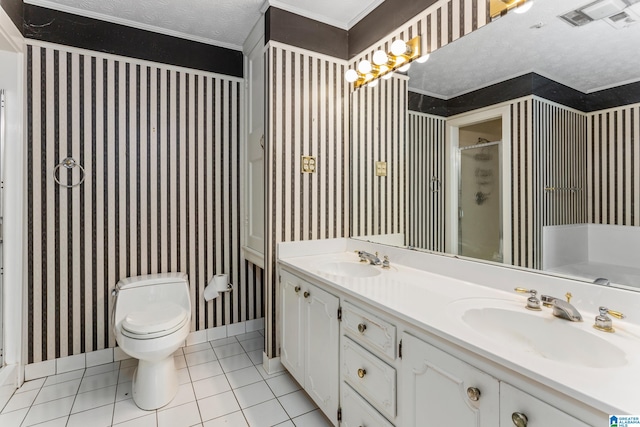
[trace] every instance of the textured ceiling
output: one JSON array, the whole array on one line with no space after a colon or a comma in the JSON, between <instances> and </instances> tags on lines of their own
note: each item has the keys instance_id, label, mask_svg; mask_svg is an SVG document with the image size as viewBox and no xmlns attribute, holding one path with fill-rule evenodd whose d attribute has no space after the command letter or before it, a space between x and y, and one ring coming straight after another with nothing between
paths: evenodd
<instances>
[{"instance_id":1,"label":"textured ceiling","mask_svg":"<svg viewBox=\"0 0 640 427\"><path fill-rule=\"evenodd\" d=\"M637 53L640 39L640 23L622 30L615 29L603 21L592 22L582 27L572 27L557 17L593 0L535 0L532 10L524 14L511 13L433 53L425 64L414 64L409 72L410 78L409 85L412 90L447 99L523 74L534 72L586 93L635 81L640 81L640 57Z\"/></svg>"},{"instance_id":2,"label":"textured ceiling","mask_svg":"<svg viewBox=\"0 0 640 427\"><path fill-rule=\"evenodd\" d=\"M275 0L270 1L260 0L76 0L24 0L27 3L84 16L219 46L240 50L246 38L268 4L282 9L345 29L349 28L384 0Z\"/></svg>"}]
</instances>

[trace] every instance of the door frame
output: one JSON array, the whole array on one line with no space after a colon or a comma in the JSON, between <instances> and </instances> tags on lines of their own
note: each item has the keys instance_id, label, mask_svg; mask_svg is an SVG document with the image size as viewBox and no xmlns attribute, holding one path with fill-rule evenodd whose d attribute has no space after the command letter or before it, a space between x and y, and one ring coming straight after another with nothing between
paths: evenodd
<instances>
[{"instance_id":1,"label":"door frame","mask_svg":"<svg viewBox=\"0 0 640 427\"><path fill-rule=\"evenodd\" d=\"M447 253L458 254L458 211L459 199L458 195L460 159L459 152L459 132L462 127L497 119L502 119L502 137L500 147L500 164L501 170L500 189L502 200L502 224L503 264L511 265L512 261L512 226L511 167L511 112L508 105L493 106L454 116L447 120L446 127L447 142L445 147L446 173L445 187L448 200L445 206L446 228L445 226L446 240L445 249Z\"/></svg>"}]
</instances>

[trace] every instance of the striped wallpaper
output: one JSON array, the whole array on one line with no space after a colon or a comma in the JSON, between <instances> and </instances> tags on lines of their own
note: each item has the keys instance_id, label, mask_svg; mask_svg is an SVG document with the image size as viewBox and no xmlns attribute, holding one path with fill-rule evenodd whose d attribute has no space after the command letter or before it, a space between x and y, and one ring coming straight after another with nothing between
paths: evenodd
<instances>
[{"instance_id":1,"label":"striped wallpaper","mask_svg":"<svg viewBox=\"0 0 640 427\"><path fill-rule=\"evenodd\" d=\"M587 125L587 136L588 142L587 155L589 167L587 173L588 189L588 219L590 223L640 226L640 103L588 114Z\"/></svg>"},{"instance_id":2,"label":"striped wallpaper","mask_svg":"<svg viewBox=\"0 0 640 427\"><path fill-rule=\"evenodd\" d=\"M349 181L348 173L349 163L349 87L343 77L346 70L346 62L341 60L271 41L265 51L266 87L266 176L265 201L267 209L265 234L269 242L265 255L266 316L265 321L266 351L269 357L278 357L277 318L278 284L275 268L277 242L346 237L348 233L349 203L347 196ZM301 158L304 154L316 156L318 170L313 174L301 174Z\"/></svg>"},{"instance_id":3,"label":"striped wallpaper","mask_svg":"<svg viewBox=\"0 0 640 427\"><path fill-rule=\"evenodd\" d=\"M351 195L352 208L351 217L351 235L362 236L384 234L405 233L406 197L406 173L405 169L406 161L405 146L407 106L407 78L394 78L387 80L381 80L376 88L363 88L351 93ZM376 176L376 162L386 162L387 176Z\"/></svg>"},{"instance_id":4,"label":"striped wallpaper","mask_svg":"<svg viewBox=\"0 0 640 427\"><path fill-rule=\"evenodd\" d=\"M407 119L406 160L407 187L406 234L405 245L426 249L432 251L445 251L445 206L446 200L444 183L445 175L445 136L446 120L441 117L409 111Z\"/></svg>"},{"instance_id":5,"label":"striped wallpaper","mask_svg":"<svg viewBox=\"0 0 640 427\"><path fill-rule=\"evenodd\" d=\"M349 63L352 68L361 60L365 58L371 60L374 52L380 49L388 52L393 41L400 39L407 41L418 35L422 36L422 53L430 53L485 25L490 22L489 11L489 0L439 0L424 11L401 26L395 31L358 55Z\"/></svg>"},{"instance_id":6,"label":"striped wallpaper","mask_svg":"<svg viewBox=\"0 0 640 427\"><path fill-rule=\"evenodd\" d=\"M262 317L262 271L242 260L240 246L240 149L243 136L243 90L241 79L42 43L28 45L26 59L28 142L27 165L28 258L27 287L27 362L31 363L116 346L109 319L112 302L110 292L120 278L156 272L183 271L189 275L192 307L192 331ZM69 155L85 168L84 184L68 189L54 183L54 167ZM227 272L236 290L207 304L201 294L212 274ZM59 177L63 183L78 182L78 168Z\"/></svg>"}]
</instances>

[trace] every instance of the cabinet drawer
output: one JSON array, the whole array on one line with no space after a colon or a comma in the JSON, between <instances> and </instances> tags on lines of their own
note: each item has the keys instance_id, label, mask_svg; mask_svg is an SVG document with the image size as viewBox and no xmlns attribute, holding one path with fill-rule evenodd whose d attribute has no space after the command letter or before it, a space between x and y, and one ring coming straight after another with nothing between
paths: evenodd
<instances>
[{"instance_id":1,"label":"cabinet drawer","mask_svg":"<svg viewBox=\"0 0 640 427\"><path fill-rule=\"evenodd\" d=\"M360 427L364 426L371 427L394 427L382 415L362 398L358 393L345 383L343 383L341 396L342 408L342 416L341 427Z\"/></svg>"},{"instance_id":2,"label":"cabinet drawer","mask_svg":"<svg viewBox=\"0 0 640 427\"><path fill-rule=\"evenodd\" d=\"M357 391L371 404L390 419L395 418L396 414L396 370L367 350L361 347L348 337L342 336L342 375L345 381Z\"/></svg>"},{"instance_id":3,"label":"cabinet drawer","mask_svg":"<svg viewBox=\"0 0 640 427\"><path fill-rule=\"evenodd\" d=\"M394 361L396 354L396 329L394 325L347 302L345 302L343 309L342 320L343 328L347 331L353 334L356 339L360 342L370 346L375 350L379 350Z\"/></svg>"}]
</instances>

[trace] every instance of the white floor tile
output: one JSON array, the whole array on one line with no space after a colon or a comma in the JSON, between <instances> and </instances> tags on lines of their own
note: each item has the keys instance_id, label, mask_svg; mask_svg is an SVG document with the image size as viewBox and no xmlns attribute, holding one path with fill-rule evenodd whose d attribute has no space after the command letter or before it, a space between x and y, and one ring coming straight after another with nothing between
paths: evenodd
<instances>
[{"instance_id":1,"label":"white floor tile","mask_svg":"<svg viewBox=\"0 0 640 427\"><path fill-rule=\"evenodd\" d=\"M28 381L23 383L23 385L14 393L18 394L27 391L35 390L36 389L40 389L44 384L46 380L46 378L39 378L39 379Z\"/></svg>"},{"instance_id":2,"label":"white floor tile","mask_svg":"<svg viewBox=\"0 0 640 427\"><path fill-rule=\"evenodd\" d=\"M114 404L108 404L110 405L103 406L77 413L71 415L68 420L67 427L84 427L88 426L95 427L110 427L112 424Z\"/></svg>"},{"instance_id":3,"label":"white floor tile","mask_svg":"<svg viewBox=\"0 0 640 427\"><path fill-rule=\"evenodd\" d=\"M273 427L295 427L295 426L291 420L289 420L279 424Z\"/></svg>"},{"instance_id":4,"label":"white floor tile","mask_svg":"<svg viewBox=\"0 0 640 427\"><path fill-rule=\"evenodd\" d=\"M264 339L263 337L260 337L256 338L240 342L241 345L246 352L250 352L252 351L259 350L263 351L264 349Z\"/></svg>"},{"instance_id":5,"label":"white floor tile","mask_svg":"<svg viewBox=\"0 0 640 427\"><path fill-rule=\"evenodd\" d=\"M56 359L56 373L59 374L77 370L85 369L86 365L86 358L85 354L80 354L76 355L70 356Z\"/></svg>"},{"instance_id":6,"label":"white floor tile","mask_svg":"<svg viewBox=\"0 0 640 427\"><path fill-rule=\"evenodd\" d=\"M62 374L50 376L48 376L43 386L47 386L73 380L75 379L82 378L84 374L84 370L78 370Z\"/></svg>"},{"instance_id":7,"label":"white floor tile","mask_svg":"<svg viewBox=\"0 0 640 427\"><path fill-rule=\"evenodd\" d=\"M240 323L231 324L227 325L227 335L231 337L232 336L240 335L246 333L246 323L244 322L238 322Z\"/></svg>"},{"instance_id":8,"label":"white floor tile","mask_svg":"<svg viewBox=\"0 0 640 427\"><path fill-rule=\"evenodd\" d=\"M187 337L186 341L187 347L207 342L207 331L205 330L201 330L199 331L191 332Z\"/></svg>"},{"instance_id":9,"label":"white floor tile","mask_svg":"<svg viewBox=\"0 0 640 427\"><path fill-rule=\"evenodd\" d=\"M263 355L264 351L262 350L254 350L256 351L247 352L247 354L251 360L254 365L262 365L263 361Z\"/></svg>"},{"instance_id":10,"label":"white floor tile","mask_svg":"<svg viewBox=\"0 0 640 427\"><path fill-rule=\"evenodd\" d=\"M80 384L81 380L79 379L74 380L43 387L34 402L34 404L38 404L43 403L61 398L70 396L74 396L77 394Z\"/></svg>"},{"instance_id":11,"label":"white floor tile","mask_svg":"<svg viewBox=\"0 0 640 427\"><path fill-rule=\"evenodd\" d=\"M211 328L207 329L207 339L208 341L212 341L220 339L225 338L227 337L227 333L226 326L223 326L219 327Z\"/></svg>"},{"instance_id":12,"label":"white floor tile","mask_svg":"<svg viewBox=\"0 0 640 427\"><path fill-rule=\"evenodd\" d=\"M300 385L287 373L287 374L282 375L266 380L267 383L275 395L279 397L284 395L301 389Z\"/></svg>"},{"instance_id":13,"label":"white floor tile","mask_svg":"<svg viewBox=\"0 0 640 427\"><path fill-rule=\"evenodd\" d=\"M126 382L124 383L119 383L117 386L115 401L118 402L124 400L126 400L132 398L132 382Z\"/></svg>"},{"instance_id":14,"label":"white floor tile","mask_svg":"<svg viewBox=\"0 0 640 427\"><path fill-rule=\"evenodd\" d=\"M262 365L256 365L256 368L261 375L265 380L277 377L282 375L286 373L286 370L279 371L274 373L270 374L267 373Z\"/></svg>"},{"instance_id":15,"label":"white floor tile","mask_svg":"<svg viewBox=\"0 0 640 427\"><path fill-rule=\"evenodd\" d=\"M221 366L225 373L231 372L237 370L252 366L254 365L247 355L243 353L241 354L222 359L219 360Z\"/></svg>"},{"instance_id":16,"label":"white floor tile","mask_svg":"<svg viewBox=\"0 0 640 427\"><path fill-rule=\"evenodd\" d=\"M272 399L275 397L265 382L261 382L253 384L233 390L242 409L247 408Z\"/></svg>"},{"instance_id":17,"label":"white floor tile","mask_svg":"<svg viewBox=\"0 0 640 427\"><path fill-rule=\"evenodd\" d=\"M86 369L84 377L86 377L119 370L121 363L119 362L114 362L112 363L108 363L90 367Z\"/></svg>"},{"instance_id":18,"label":"white floor tile","mask_svg":"<svg viewBox=\"0 0 640 427\"><path fill-rule=\"evenodd\" d=\"M4 427L19 427L24 419L29 409L30 408L24 408L18 410L6 413L0 414L0 425Z\"/></svg>"},{"instance_id":19,"label":"white floor tile","mask_svg":"<svg viewBox=\"0 0 640 427\"><path fill-rule=\"evenodd\" d=\"M157 427L157 417L156 412L148 415L118 424L114 424L114 426L123 427Z\"/></svg>"},{"instance_id":20,"label":"white floor tile","mask_svg":"<svg viewBox=\"0 0 640 427\"><path fill-rule=\"evenodd\" d=\"M177 355L179 356L174 356L174 364L176 369L181 369L187 367L187 363L185 358L184 355Z\"/></svg>"},{"instance_id":21,"label":"white floor tile","mask_svg":"<svg viewBox=\"0 0 640 427\"><path fill-rule=\"evenodd\" d=\"M142 417L151 413L155 414L155 411L146 411L141 409L136 406L132 399L128 399L122 401L116 402L114 412L114 416L113 423L115 424L141 417Z\"/></svg>"},{"instance_id":22,"label":"white floor tile","mask_svg":"<svg viewBox=\"0 0 640 427\"><path fill-rule=\"evenodd\" d=\"M208 397L197 401L201 416L203 421L207 421L213 419L218 418L223 416L240 410L240 407L232 391L227 392Z\"/></svg>"},{"instance_id":23,"label":"white floor tile","mask_svg":"<svg viewBox=\"0 0 640 427\"><path fill-rule=\"evenodd\" d=\"M188 354L206 350L211 350L211 345L207 342L188 346L183 348L184 355Z\"/></svg>"},{"instance_id":24,"label":"white floor tile","mask_svg":"<svg viewBox=\"0 0 640 427\"><path fill-rule=\"evenodd\" d=\"M290 418L294 418L307 413L316 409L317 407L303 390L301 390L279 397L278 399Z\"/></svg>"},{"instance_id":25,"label":"white floor tile","mask_svg":"<svg viewBox=\"0 0 640 427\"><path fill-rule=\"evenodd\" d=\"M13 395L5 406L2 412L3 414L25 408L29 408L35 400L39 392L37 389L26 392Z\"/></svg>"},{"instance_id":26,"label":"white floor tile","mask_svg":"<svg viewBox=\"0 0 640 427\"><path fill-rule=\"evenodd\" d=\"M188 366L193 366L214 361L217 359L217 358L213 350L210 348L207 350L205 350L187 354L185 354L185 358Z\"/></svg>"},{"instance_id":27,"label":"white floor tile","mask_svg":"<svg viewBox=\"0 0 640 427\"><path fill-rule=\"evenodd\" d=\"M293 419L293 423L294 423L296 427L332 427L332 425L323 415L319 409L318 409Z\"/></svg>"},{"instance_id":28,"label":"white floor tile","mask_svg":"<svg viewBox=\"0 0 640 427\"><path fill-rule=\"evenodd\" d=\"M159 410L157 414L158 423L158 427L189 427L202 422L197 403L194 401L186 404L168 409Z\"/></svg>"},{"instance_id":29,"label":"white floor tile","mask_svg":"<svg viewBox=\"0 0 640 427\"><path fill-rule=\"evenodd\" d=\"M55 360L47 360L49 361L40 362L29 364L25 366L25 380L29 381L35 379L46 377L55 374L56 362Z\"/></svg>"},{"instance_id":30,"label":"white floor tile","mask_svg":"<svg viewBox=\"0 0 640 427\"><path fill-rule=\"evenodd\" d=\"M117 384L120 371L113 371L83 378L79 389L79 393L81 393L89 391L107 387L112 386Z\"/></svg>"},{"instance_id":31,"label":"white floor tile","mask_svg":"<svg viewBox=\"0 0 640 427\"><path fill-rule=\"evenodd\" d=\"M119 371L118 379L117 382L120 383L128 382L132 381L137 368L137 366L131 366L133 367L121 368Z\"/></svg>"},{"instance_id":32,"label":"white floor tile","mask_svg":"<svg viewBox=\"0 0 640 427\"><path fill-rule=\"evenodd\" d=\"M65 427L67 424L69 416L65 416L42 423L37 424L37 427Z\"/></svg>"},{"instance_id":33,"label":"white floor tile","mask_svg":"<svg viewBox=\"0 0 640 427\"><path fill-rule=\"evenodd\" d=\"M277 399L274 399L243 410L245 416L250 426L254 427L273 426L288 420L289 418Z\"/></svg>"},{"instance_id":34,"label":"white floor tile","mask_svg":"<svg viewBox=\"0 0 640 427\"><path fill-rule=\"evenodd\" d=\"M25 426L29 426L69 415L75 396L72 396L41 404L32 406L29 410L23 424Z\"/></svg>"},{"instance_id":35,"label":"white floor tile","mask_svg":"<svg viewBox=\"0 0 640 427\"><path fill-rule=\"evenodd\" d=\"M244 354L246 352L243 348L240 343L236 342L237 343L232 343L227 345L216 347L214 350L219 360L220 359L225 358L236 355Z\"/></svg>"},{"instance_id":36,"label":"white floor tile","mask_svg":"<svg viewBox=\"0 0 640 427\"><path fill-rule=\"evenodd\" d=\"M250 366L250 367L230 372L226 375L230 385L234 389L258 382L263 381L262 377L254 366Z\"/></svg>"},{"instance_id":37,"label":"white floor tile","mask_svg":"<svg viewBox=\"0 0 640 427\"><path fill-rule=\"evenodd\" d=\"M229 391L231 388L227 379L223 374L216 376L193 382L193 388L195 392L195 395L198 400L211 396Z\"/></svg>"},{"instance_id":38,"label":"white floor tile","mask_svg":"<svg viewBox=\"0 0 640 427\"><path fill-rule=\"evenodd\" d=\"M190 376L192 381L197 381L206 378L222 374L223 372L219 361L215 361L207 363L188 367Z\"/></svg>"},{"instance_id":39,"label":"white floor tile","mask_svg":"<svg viewBox=\"0 0 640 427\"><path fill-rule=\"evenodd\" d=\"M114 352L112 348L105 349L86 353L86 366L87 368L111 363L114 362Z\"/></svg>"},{"instance_id":40,"label":"white floor tile","mask_svg":"<svg viewBox=\"0 0 640 427\"><path fill-rule=\"evenodd\" d=\"M249 427L242 412L238 411L203 423L204 427Z\"/></svg>"},{"instance_id":41,"label":"white floor tile","mask_svg":"<svg viewBox=\"0 0 640 427\"><path fill-rule=\"evenodd\" d=\"M235 337L226 337L228 338L223 338L212 341L210 341L210 345L215 349L215 348L235 343L239 343Z\"/></svg>"},{"instance_id":42,"label":"white floor tile","mask_svg":"<svg viewBox=\"0 0 640 427\"><path fill-rule=\"evenodd\" d=\"M179 385L186 384L191 382L191 377L190 377L188 368L185 367L185 368L177 370L178 382Z\"/></svg>"},{"instance_id":43,"label":"white floor tile","mask_svg":"<svg viewBox=\"0 0 640 427\"><path fill-rule=\"evenodd\" d=\"M191 402L195 402L196 398L194 393L192 384L179 385L176 395L167 405L159 409L159 411L182 405Z\"/></svg>"},{"instance_id":44,"label":"white floor tile","mask_svg":"<svg viewBox=\"0 0 640 427\"><path fill-rule=\"evenodd\" d=\"M264 338L256 331L252 331L254 332L249 332L244 334L235 336L236 339L240 342L258 338Z\"/></svg>"},{"instance_id":45,"label":"white floor tile","mask_svg":"<svg viewBox=\"0 0 640 427\"><path fill-rule=\"evenodd\" d=\"M260 331L264 329L264 317L258 319L250 320L246 322L246 330L247 332L256 331Z\"/></svg>"},{"instance_id":46,"label":"white floor tile","mask_svg":"<svg viewBox=\"0 0 640 427\"><path fill-rule=\"evenodd\" d=\"M113 406L114 401L115 403L116 389L116 385L83 393L77 395L72 408L71 413L74 414L79 412L86 411L110 404Z\"/></svg>"}]
</instances>

